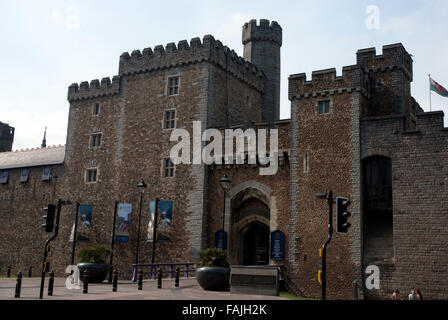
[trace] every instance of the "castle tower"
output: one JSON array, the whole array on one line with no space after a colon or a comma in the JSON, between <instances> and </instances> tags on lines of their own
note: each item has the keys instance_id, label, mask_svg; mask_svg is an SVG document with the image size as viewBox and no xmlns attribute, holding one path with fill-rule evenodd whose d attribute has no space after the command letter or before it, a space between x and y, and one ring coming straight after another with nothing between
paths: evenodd
<instances>
[{"instance_id":1,"label":"castle tower","mask_svg":"<svg viewBox=\"0 0 448 320\"><path fill-rule=\"evenodd\" d=\"M273 121L279 119L280 103L280 49L282 45L282 29L278 23L274 21L270 22L265 19L261 19L258 26L256 20L252 20L243 26L242 39L244 47L244 58L255 65L264 72L265 76L264 91L262 102L262 121Z\"/></svg>"},{"instance_id":2,"label":"castle tower","mask_svg":"<svg viewBox=\"0 0 448 320\"><path fill-rule=\"evenodd\" d=\"M10 125L0 122L0 152L7 152L12 150L12 146L14 138L14 128L9 126Z\"/></svg>"}]
</instances>

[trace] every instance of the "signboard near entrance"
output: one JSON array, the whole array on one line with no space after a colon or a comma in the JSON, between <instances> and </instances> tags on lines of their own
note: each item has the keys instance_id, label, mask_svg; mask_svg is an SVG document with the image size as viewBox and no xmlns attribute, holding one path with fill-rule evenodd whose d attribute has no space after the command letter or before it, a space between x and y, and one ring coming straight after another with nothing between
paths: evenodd
<instances>
[{"instance_id":1,"label":"signboard near entrance","mask_svg":"<svg viewBox=\"0 0 448 320\"><path fill-rule=\"evenodd\" d=\"M277 230L271 233L271 260L277 261L284 260L285 256L285 246L284 233L279 230Z\"/></svg>"},{"instance_id":2,"label":"signboard near entrance","mask_svg":"<svg viewBox=\"0 0 448 320\"><path fill-rule=\"evenodd\" d=\"M216 232L215 233L215 248L220 249L226 250L227 248L227 232L224 232L224 241L222 241L222 229L221 229Z\"/></svg>"}]
</instances>

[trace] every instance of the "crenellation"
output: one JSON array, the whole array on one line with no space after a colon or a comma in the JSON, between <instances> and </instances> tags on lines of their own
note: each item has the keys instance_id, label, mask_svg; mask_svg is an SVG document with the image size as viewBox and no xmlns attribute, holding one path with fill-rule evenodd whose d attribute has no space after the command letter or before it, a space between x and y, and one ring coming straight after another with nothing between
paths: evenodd
<instances>
[{"instance_id":1,"label":"crenellation","mask_svg":"<svg viewBox=\"0 0 448 320\"><path fill-rule=\"evenodd\" d=\"M203 62L209 62L219 67L224 70L228 70L235 77L261 92L263 89L263 73L255 66L243 58L238 56L236 52L223 45L221 41L217 40L211 35L204 35L202 43L200 38L192 38L189 45L186 40L180 40L177 47L174 42L166 44L166 47L159 45L154 47L153 51L149 48L145 49L142 56L139 50L134 50L132 54L123 53L120 58L119 74L122 76L127 75L148 72L155 70Z\"/></svg>"},{"instance_id":2,"label":"crenellation","mask_svg":"<svg viewBox=\"0 0 448 320\"><path fill-rule=\"evenodd\" d=\"M336 69L332 68L314 71L312 73L311 80L307 80L306 72L292 75L289 77L288 94L289 99L314 97L337 94L341 94L345 92L360 91L365 94L365 90L363 86L363 74L360 66L355 65L351 66L343 67L341 76L336 76Z\"/></svg>"},{"instance_id":3,"label":"crenellation","mask_svg":"<svg viewBox=\"0 0 448 320\"><path fill-rule=\"evenodd\" d=\"M276 43L280 46L282 45L282 29L280 25L275 21L270 22L266 19L260 19L259 26L256 19L251 20L243 26L243 43L244 45L252 41L260 40L265 41L263 40L268 40L272 41Z\"/></svg>"},{"instance_id":4,"label":"crenellation","mask_svg":"<svg viewBox=\"0 0 448 320\"><path fill-rule=\"evenodd\" d=\"M69 86L68 93L68 101L70 102L100 97L105 96L118 94L119 90L119 84L120 80L119 76L114 76L111 82L109 77L102 78L101 82L97 79L92 80L89 85L89 81L84 81L79 84L75 83Z\"/></svg>"}]
</instances>

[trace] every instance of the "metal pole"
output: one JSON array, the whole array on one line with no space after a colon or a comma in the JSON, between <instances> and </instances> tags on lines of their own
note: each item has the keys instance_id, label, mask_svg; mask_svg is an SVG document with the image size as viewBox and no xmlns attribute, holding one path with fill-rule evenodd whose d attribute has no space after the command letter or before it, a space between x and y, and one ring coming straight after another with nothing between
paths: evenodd
<instances>
[{"instance_id":1,"label":"metal pole","mask_svg":"<svg viewBox=\"0 0 448 320\"><path fill-rule=\"evenodd\" d=\"M139 252L140 234L141 220L142 204L143 198L143 194L141 191L140 196L140 200L139 217L138 223L137 238L137 242L135 258L135 264L138 264L139 260Z\"/></svg>"},{"instance_id":2,"label":"metal pole","mask_svg":"<svg viewBox=\"0 0 448 320\"><path fill-rule=\"evenodd\" d=\"M114 213L113 226L112 231L111 250L109 265L109 276L108 283L110 284L112 283L113 273L113 254L115 239L116 220L117 214L118 201L115 201Z\"/></svg>"},{"instance_id":3,"label":"metal pole","mask_svg":"<svg viewBox=\"0 0 448 320\"><path fill-rule=\"evenodd\" d=\"M55 239L58 234L60 216L62 201L60 198L58 201L57 213L56 217L55 230L53 235L46 242L44 247L43 268L42 267L41 283L39 299L43 299L43 294L45 279L45 273L47 270L47 263L46 261L48 252L50 248L49 245L50 242Z\"/></svg>"},{"instance_id":4,"label":"metal pole","mask_svg":"<svg viewBox=\"0 0 448 320\"><path fill-rule=\"evenodd\" d=\"M431 89L431 74L428 74L429 80L429 92L430 108L430 113L432 110L432 104Z\"/></svg>"},{"instance_id":5,"label":"metal pole","mask_svg":"<svg viewBox=\"0 0 448 320\"><path fill-rule=\"evenodd\" d=\"M226 189L223 189L224 194L223 201L223 206L222 223L222 242L221 249L224 250L224 246L225 232L225 213L226 195Z\"/></svg>"},{"instance_id":6,"label":"metal pole","mask_svg":"<svg viewBox=\"0 0 448 320\"><path fill-rule=\"evenodd\" d=\"M71 261L71 265L74 265L74 258L75 254L76 242L77 228L78 222L79 208L80 204L81 203L77 202L76 207L75 219L74 224L74 230L73 239L72 250Z\"/></svg>"},{"instance_id":7,"label":"metal pole","mask_svg":"<svg viewBox=\"0 0 448 320\"><path fill-rule=\"evenodd\" d=\"M332 238L333 232L332 214L333 208L333 192L331 191L330 190L328 199L329 211L329 215L328 226L329 234L327 239L322 248L322 279L321 277L322 283L322 300L326 300L326 249Z\"/></svg>"},{"instance_id":8,"label":"metal pole","mask_svg":"<svg viewBox=\"0 0 448 320\"><path fill-rule=\"evenodd\" d=\"M153 235L152 252L152 256L151 263L153 264L155 263L155 259L156 241L157 237L156 232L157 232L158 214L159 200L160 199L156 198L155 213L153 231Z\"/></svg>"}]
</instances>

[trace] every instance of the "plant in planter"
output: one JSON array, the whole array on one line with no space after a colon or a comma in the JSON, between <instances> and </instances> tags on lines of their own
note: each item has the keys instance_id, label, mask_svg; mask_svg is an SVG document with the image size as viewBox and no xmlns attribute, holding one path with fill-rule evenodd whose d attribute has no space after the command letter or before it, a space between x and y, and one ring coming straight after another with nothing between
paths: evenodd
<instances>
[{"instance_id":1,"label":"plant in planter","mask_svg":"<svg viewBox=\"0 0 448 320\"><path fill-rule=\"evenodd\" d=\"M229 263L227 259L227 252L224 250L212 248L204 250L200 252L200 263L201 267L196 270L196 277L199 284L204 290L217 291L223 291L228 290L229 285L230 273Z\"/></svg>"},{"instance_id":2,"label":"plant in planter","mask_svg":"<svg viewBox=\"0 0 448 320\"><path fill-rule=\"evenodd\" d=\"M79 269L80 273L80 277L83 282L84 280L84 271L87 270L88 274L88 281L91 283L100 283L104 281L108 273L109 269L109 265L105 263L105 259L109 256L111 252L106 246L102 245L97 245L93 248L84 248L80 250L79 257L82 262L77 265Z\"/></svg>"}]
</instances>

